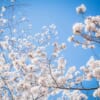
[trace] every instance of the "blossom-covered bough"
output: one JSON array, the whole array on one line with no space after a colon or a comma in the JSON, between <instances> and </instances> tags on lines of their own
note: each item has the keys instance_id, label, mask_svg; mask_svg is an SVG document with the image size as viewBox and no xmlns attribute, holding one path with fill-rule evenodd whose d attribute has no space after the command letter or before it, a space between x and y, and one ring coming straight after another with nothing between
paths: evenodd
<instances>
[{"instance_id":1,"label":"blossom-covered bough","mask_svg":"<svg viewBox=\"0 0 100 100\"><path fill-rule=\"evenodd\" d=\"M69 40L67 41L73 41L74 42L76 46L81 45L82 45L83 48L95 48L96 43L97 44L100 44L100 15L93 16L89 16L85 17L84 14L86 10L86 8L84 4L81 4L80 6L76 8L77 13L82 15L84 19L83 18L84 22L79 22L74 24L72 30L73 28L73 35L67 39ZM75 39L75 36L78 36L82 37L81 42L80 39Z\"/></svg>"},{"instance_id":2,"label":"blossom-covered bough","mask_svg":"<svg viewBox=\"0 0 100 100\"><path fill-rule=\"evenodd\" d=\"M29 21L26 17L21 17L23 18L17 20L16 17L13 12L10 18L11 19L7 18L6 13L8 9L9 11L9 7L2 6L1 8L0 27L0 100L47 100L51 95L55 95L61 93L62 97L57 99L68 100L87 100L88 98L88 94L82 92L84 89L84 91L88 91L93 90L93 94L96 98L100 97L100 60L95 60L92 56L89 60L85 66L80 67L80 70L76 70L76 66L67 67L67 63L66 59L62 55L63 51L66 50L66 43L59 43L58 40L58 33L55 25L53 24L47 26L43 26L41 32L37 33L33 35L28 35L21 25L21 28L17 27L19 24L27 22L30 23ZM97 80L96 81L96 85L88 88L84 86L84 81L87 80L91 80L93 79ZM14 8L14 0L11 0L13 6L9 6ZM29 31L32 26L31 24L28 25ZM7 31L10 34L6 34ZM82 25L76 24L80 26Z\"/></svg>"}]
</instances>

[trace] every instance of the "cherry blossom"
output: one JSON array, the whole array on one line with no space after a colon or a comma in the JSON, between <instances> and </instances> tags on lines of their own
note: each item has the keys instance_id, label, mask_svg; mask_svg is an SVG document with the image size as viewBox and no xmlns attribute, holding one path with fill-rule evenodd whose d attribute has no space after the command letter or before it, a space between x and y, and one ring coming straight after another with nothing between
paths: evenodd
<instances>
[{"instance_id":1,"label":"cherry blossom","mask_svg":"<svg viewBox=\"0 0 100 100\"><path fill-rule=\"evenodd\" d=\"M54 24L43 26L40 32L33 35L26 34L24 29L25 28L21 27L23 29L20 30L15 26L21 23L28 22L29 30L33 27L32 26L26 16L22 17L21 16L17 22L17 19L13 16L12 18L13 20L11 21L3 15L0 18L0 27L2 27L2 29L0 29L0 35L5 34L4 35L0 41L0 94L0 100L46 100L52 95L56 95L60 93L62 94L62 98L66 98L66 100L88 100L88 95L82 92L82 90L87 91L92 90L94 91L93 96L96 97L100 97L100 60L96 59L92 57L88 60L84 66L80 66L80 69L77 69L77 66L73 65L72 66L68 66L68 62L66 58L62 55L66 50L67 46L66 42L59 43L58 38L57 38L59 33L57 30L57 26ZM95 36L96 36L97 39L99 36L100 31L98 27L96 26L100 26L100 20L99 16L92 16L87 18L86 18L84 23L76 23L73 27L73 33L75 34L68 38L69 42L73 41L77 43L76 45L80 44L80 42L74 39L75 35L82 35L85 39L89 40L84 42L86 43L81 45L85 48L88 44L91 48L95 48L93 47L95 46L91 45L91 41L97 42L99 41L93 40L88 36L92 36L90 35L85 35L82 33L83 31L88 32L96 32ZM88 80L89 81L93 79L95 78L97 84L93 87L88 88L84 86L84 81ZM78 13L83 13L86 11L86 7L82 4L81 6L76 9ZM1 10L6 13L6 9L7 10L9 10L8 5L5 10L4 6ZM15 0L10 0L10 2L14 4ZM4 33L6 31L9 31L8 34ZM14 27L9 24L13 23ZM22 35L22 37L19 36ZM8 27L6 28L3 27ZM20 34L17 33L19 32Z\"/></svg>"}]
</instances>

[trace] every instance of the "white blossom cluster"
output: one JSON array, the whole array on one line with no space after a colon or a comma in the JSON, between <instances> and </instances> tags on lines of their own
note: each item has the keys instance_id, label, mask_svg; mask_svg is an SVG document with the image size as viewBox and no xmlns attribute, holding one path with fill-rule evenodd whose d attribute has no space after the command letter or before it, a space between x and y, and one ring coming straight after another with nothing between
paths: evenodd
<instances>
[{"instance_id":1,"label":"white blossom cluster","mask_svg":"<svg viewBox=\"0 0 100 100\"><path fill-rule=\"evenodd\" d=\"M74 24L72 29L73 31L73 35L68 38L69 43L70 42L74 42L75 43L75 47L76 46L82 45L82 48L95 48L94 42L95 43L100 43L100 16L98 15L94 16L87 16L86 18L84 17L84 22L82 23L83 22L78 22ZM85 13L86 9L85 5L81 4L83 5L80 5L80 6L76 8L77 13L82 14L80 13ZM83 38L81 40L75 39L75 36L80 36ZM84 16L84 14L82 15Z\"/></svg>"},{"instance_id":2,"label":"white blossom cluster","mask_svg":"<svg viewBox=\"0 0 100 100\"><path fill-rule=\"evenodd\" d=\"M15 100L24 100L22 99L29 100L36 99L43 100L47 100L48 95L55 89L49 91L49 87L56 86L55 82L53 78L54 77L55 79L63 74L62 72L64 69L66 65L66 60L62 57L59 56L60 52L66 48L66 44L64 43L60 44L55 40L57 39L52 40L52 36L54 35L56 39L55 33L56 33L55 27L57 27L53 24L49 26L50 27L45 26L45 30L44 28L41 33L38 34L38 33L33 36L29 36L24 38L20 38L5 36L3 40L0 41L0 49L2 53L0 55L0 84L1 82L0 87L2 88L6 86L8 90L5 89L6 94L4 96L2 90L0 93L1 94L0 99L9 99L9 94L8 96L7 92L11 92L12 96L14 99ZM47 48L49 47L53 48L53 52L51 53L51 57L49 58L50 55L47 54ZM53 69L54 66L52 60L53 59L54 61L58 59L58 61L56 61L58 65L54 68ZM60 77L57 81L59 81ZM38 41L40 40L42 40L42 41ZM61 84L62 85L65 83ZM39 40L38 39L39 36Z\"/></svg>"},{"instance_id":3,"label":"white blossom cluster","mask_svg":"<svg viewBox=\"0 0 100 100\"><path fill-rule=\"evenodd\" d=\"M92 56L89 61L88 60L87 65L88 67L84 69L83 67L83 69L87 74L87 78L90 79L93 77L95 77L99 82L100 78L100 60L95 60Z\"/></svg>"},{"instance_id":4,"label":"white blossom cluster","mask_svg":"<svg viewBox=\"0 0 100 100\"><path fill-rule=\"evenodd\" d=\"M88 100L88 97L84 94L79 91L80 90L76 90L72 92L66 91L64 91L64 93L67 97L68 100L82 100L83 99L84 100Z\"/></svg>"},{"instance_id":5,"label":"white blossom cluster","mask_svg":"<svg viewBox=\"0 0 100 100\"><path fill-rule=\"evenodd\" d=\"M5 51L0 54L0 73L1 77L0 82L0 87L5 87L3 86L7 85L7 87L12 94L14 99L17 100L24 100L22 99L28 100L26 99L31 100L34 98L34 99L39 98L39 100L47 100L48 96L54 94L60 93L61 89L62 91L62 87L66 89L66 88L71 89L69 88L74 88L74 86L76 86L86 79L87 79L91 80L94 76L97 80L100 80L100 61L92 58L87 62L87 67L83 67L79 68L83 71L84 74L80 74L81 72L76 70L76 66L70 66L69 69L66 70L66 64L67 62L65 58L60 56L54 56L53 53L58 53L57 55L61 54L60 53L64 48L57 49L57 46L60 47L63 45L59 45L56 41L56 45L52 45L54 50L53 51L51 55L52 56L49 60L48 57L48 55L45 47L41 46L37 46L34 44L28 41L28 38L24 39L14 39L5 37L5 40L1 42L0 47L1 49ZM73 98L73 100L75 99L80 100L83 98L86 100L87 100L87 96L84 94L78 91L74 91L74 89L72 93L72 91L69 91L70 95L66 94L66 96L70 98L70 100ZM9 96L5 95L3 96L1 93L1 99L7 97L5 98L9 98ZM17 47L13 47L12 44L15 45L16 45L17 41L19 45ZM23 48L27 49L27 51L24 51L23 53ZM11 42L13 43L11 44L10 45L11 40L15 40ZM7 44L6 45L2 43L4 42ZM77 86L76 89L81 87ZM5 52L8 51L8 53ZM53 63L56 62L56 64Z\"/></svg>"},{"instance_id":6,"label":"white blossom cluster","mask_svg":"<svg viewBox=\"0 0 100 100\"><path fill-rule=\"evenodd\" d=\"M83 4L82 4L76 8L76 12L80 14L81 13L85 13L86 11L86 6Z\"/></svg>"},{"instance_id":7,"label":"white blossom cluster","mask_svg":"<svg viewBox=\"0 0 100 100\"><path fill-rule=\"evenodd\" d=\"M80 32L81 34L84 26L82 23L76 23L73 27L73 33L77 35L80 35Z\"/></svg>"},{"instance_id":8,"label":"white blossom cluster","mask_svg":"<svg viewBox=\"0 0 100 100\"><path fill-rule=\"evenodd\" d=\"M100 97L100 88L96 89L98 90L95 90L93 95L95 96L93 97Z\"/></svg>"}]
</instances>

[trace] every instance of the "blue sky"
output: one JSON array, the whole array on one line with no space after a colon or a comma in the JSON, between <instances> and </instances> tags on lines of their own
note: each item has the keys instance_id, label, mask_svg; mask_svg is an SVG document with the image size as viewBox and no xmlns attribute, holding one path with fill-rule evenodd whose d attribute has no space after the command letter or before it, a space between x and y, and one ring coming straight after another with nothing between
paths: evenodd
<instances>
[{"instance_id":1,"label":"blue sky","mask_svg":"<svg viewBox=\"0 0 100 100\"><path fill-rule=\"evenodd\" d=\"M87 9L86 15L100 15L100 0L17 0L17 2L15 3L22 4L27 4L25 5L27 6L18 8L19 15L21 11L22 13L23 11L23 16L27 16L29 18L33 25L32 34L33 34L40 31L42 26L46 25L55 24L57 27L59 34L60 40L58 41L62 42L66 41L67 43L67 49L65 53L64 52L65 57L68 61L68 65L75 65L79 68L81 65L85 65L87 61L90 57L90 56L94 56L94 55L91 49L84 50L80 47L75 48L72 43L68 43L67 40L68 37L72 35L72 28L73 24L79 21L80 22L84 20L77 14L76 13L75 8L81 4L83 4L82 3L86 5ZM100 47L97 47L95 50L95 52L98 54L96 55L100 55ZM3 1L5 2L1 2L4 0L0 0L0 5L7 5L6 0ZM92 99L90 98L89 100L92 100L93 98Z\"/></svg>"}]
</instances>

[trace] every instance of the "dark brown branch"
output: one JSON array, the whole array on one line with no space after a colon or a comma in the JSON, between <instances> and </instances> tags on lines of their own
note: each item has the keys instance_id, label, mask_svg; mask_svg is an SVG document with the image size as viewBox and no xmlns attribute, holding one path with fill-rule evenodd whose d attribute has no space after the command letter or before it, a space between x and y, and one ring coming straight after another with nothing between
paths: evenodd
<instances>
[{"instance_id":1,"label":"dark brown branch","mask_svg":"<svg viewBox=\"0 0 100 100\"><path fill-rule=\"evenodd\" d=\"M61 87L49 86L44 86L42 87L53 88L65 90L87 90L85 91L90 90L95 90L99 88L100 87L95 87L87 88L83 87L85 88L82 87L78 88L70 87L66 88L68 87Z\"/></svg>"},{"instance_id":2,"label":"dark brown branch","mask_svg":"<svg viewBox=\"0 0 100 100\"><path fill-rule=\"evenodd\" d=\"M51 68L50 65L51 61L49 59L49 64L48 65L50 73L51 76L58 88L58 84L52 74Z\"/></svg>"},{"instance_id":3,"label":"dark brown branch","mask_svg":"<svg viewBox=\"0 0 100 100\"><path fill-rule=\"evenodd\" d=\"M74 90L95 90L99 88L99 87L87 88L72 88L60 87L54 87L57 88L61 89Z\"/></svg>"},{"instance_id":4,"label":"dark brown branch","mask_svg":"<svg viewBox=\"0 0 100 100\"><path fill-rule=\"evenodd\" d=\"M92 41L100 44L100 38L96 38L92 36L90 36L86 34L81 34L82 37L89 41Z\"/></svg>"}]
</instances>

